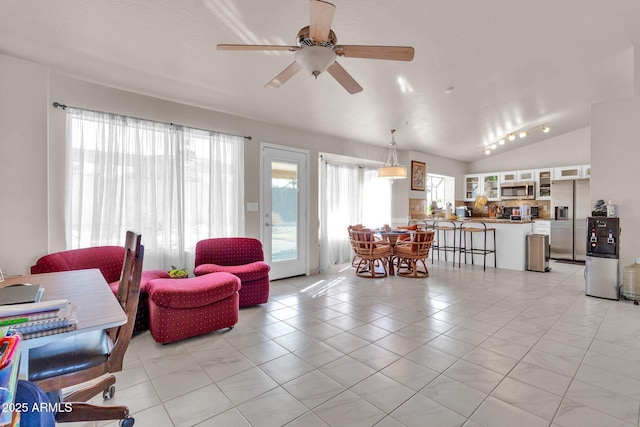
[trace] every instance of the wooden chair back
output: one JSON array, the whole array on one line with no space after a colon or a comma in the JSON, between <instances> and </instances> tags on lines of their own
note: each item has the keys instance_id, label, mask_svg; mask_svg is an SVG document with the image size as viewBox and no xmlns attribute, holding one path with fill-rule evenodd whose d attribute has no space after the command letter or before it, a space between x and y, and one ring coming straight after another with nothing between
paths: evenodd
<instances>
[{"instance_id":1,"label":"wooden chair back","mask_svg":"<svg viewBox=\"0 0 640 427\"><path fill-rule=\"evenodd\" d=\"M109 330L108 333L114 344L108 362L109 365L108 372L117 372L122 370L123 358L133 334L139 299L140 287L144 254L144 247L141 243L141 235L128 230L125 241L125 255L120 280L116 297L125 312L127 316L127 323L119 327Z\"/></svg>"}]
</instances>

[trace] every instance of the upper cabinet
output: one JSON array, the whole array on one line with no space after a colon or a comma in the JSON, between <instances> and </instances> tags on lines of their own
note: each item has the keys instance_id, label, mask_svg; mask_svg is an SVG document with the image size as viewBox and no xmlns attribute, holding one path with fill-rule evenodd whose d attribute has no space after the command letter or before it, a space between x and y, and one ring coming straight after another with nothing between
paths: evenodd
<instances>
[{"instance_id":1,"label":"upper cabinet","mask_svg":"<svg viewBox=\"0 0 640 427\"><path fill-rule=\"evenodd\" d=\"M524 181L535 181L535 171L533 170L523 170L517 172L517 181L523 182Z\"/></svg>"},{"instance_id":2,"label":"upper cabinet","mask_svg":"<svg viewBox=\"0 0 640 427\"><path fill-rule=\"evenodd\" d=\"M578 179L583 178L583 166L569 166L565 167L560 167L554 168L553 173L553 180L565 180Z\"/></svg>"},{"instance_id":3,"label":"upper cabinet","mask_svg":"<svg viewBox=\"0 0 640 427\"><path fill-rule=\"evenodd\" d=\"M500 173L500 181L504 183L515 182L519 181L518 180L518 172L516 171L511 171L507 172L504 172Z\"/></svg>"},{"instance_id":4,"label":"upper cabinet","mask_svg":"<svg viewBox=\"0 0 640 427\"><path fill-rule=\"evenodd\" d=\"M481 193L480 182L481 184L481 175L464 175L464 201L475 201L476 196L479 196Z\"/></svg>"},{"instance_id":5,"label":"upper cabinet","mask_svg":"<svg viewBox=\"0 0 640 427\"><path fill-rule=\"evenodd\" d=\"M551 200L551 184L553 173L553 169L549 168L550 169L540 169L535 171L536 195L537 200Z\"/></svg>"},{"instance_id":6,"label":"upper cabinet","mask_svg":"<svg viewBox=\"0 0 640 427\"><path fill-rule=\"evenodd\" d=\"M492 174L482 174L483 186L482 190L484 196L486 196L489 201L500 201L500 176L497 172Z\"/></svg>"},{"instance_id":7,"label":"upper cabinet","mask_svg":"<svg viewBox=\"0 0 640 427\"><path fill-rule=\"evenodd\" d=\"M489 201L496 201L500 200L500 174L496 173L490 173L486 174L480 174L464 175L464 201L475 201L476 197L482 195L486 196Z\"/></svg>"},{"instance_id":8,"label":"upper cabinet","mask_svg":"<svg viewBox=\"0 0 640 427\"><path fill-rule=\"evenodd\" d=\"M535 193L537 200L551 200L551 183L555 180L565 180L586 178L590 178L591 173L591 169L590 165L574 166L547 168L532 170L526 170L473 174L464 175L464 201L474 202L476 197L482 195L486 196L489 201L500 201L500 187L502 183L525 182L535 182Z\"/></svg>"}]
</instances>

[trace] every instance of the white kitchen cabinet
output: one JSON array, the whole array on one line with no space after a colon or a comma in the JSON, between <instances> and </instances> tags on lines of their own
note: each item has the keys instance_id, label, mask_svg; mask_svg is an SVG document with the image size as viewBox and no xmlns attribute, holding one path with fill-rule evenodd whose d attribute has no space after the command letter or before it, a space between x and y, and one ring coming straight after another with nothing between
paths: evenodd
<instances>
[{"instance_id":1,"label":"white kitchen cabinet","mask_svg":"<svg viewBox=\"0 0 640 427\"><path fill-rule=\"evenodd\" d=\"M517 171L511 171L507 172L502 172L500 175L500 181L503 183L513 182L517 182L518 178L518 174Z\"/></svg>"},{"instance_id":2,"label":"white kitchen cabinet","mask_svg":"<svg viewBox=\"0 0 640 427\"><path fill-rule=\"evenodd\" d=\"M491 173L487 174L482 174L482 194L487 197L489 201L500 201L500 174L496 173Z\"/></svg>"},{"instance_id":3,"label":"white kitchen cabinet","mask_svg":"<svg viewBox=\"0 0 640 427\"><path fill-rule=\"evenodd\" d=\"M533 224L532 229L532 233L535 234L541 234L548 235L549 237L549 242L551 238L551 232L550 234L551 226L551 221L549 220L542 220L536 219Z\"/></svg>"},{"instance_id":4,"label":"white kitchen cabinet","mask_svg":"<svg viewBox=\"0 0 640 427\"><path fill-rule=\"evenodd\" d=\"M551 183L553 175L553 169L549 168L550 169L540 169L535 171L536 195L536 200L551 200Z\"/></svg>"},{"instance_id":5,"label":"white kitchen cabinet","mask_svg":"<svg viewBox=\"0 0 640 427\"><path fill-rule=\"evenodd\" d=\"M500 200L500 174L496 173L486 173L484 174L476 174L464 175L464 201L475 201L476 197L482 195L486 196L489 201L496 201Z\"/></svg>"},{"instance_id":6,"label":"white kitchen cabinet","mask_svg":"<svg viewBox=\"0 0 640 427\"><path fill-rule=\"evenodd\" d=\"M526 181L535 181L535 171L533 170L523 170L517 172L517 181L521 182Z\"/></svg>"},{"instance_id":7,"label":"white kitchen cabinet","mask_svg":"<svg viewBox=\"0 0 640 427\"><path fill-rule=\"evenodd\" d=\"M553 173L553 180L564 180L579 179L583 177L583 166L568 166L564 167L558 167L554 168Z\"/></svg>"},{"instance_id":8,"label":"white kitchen cabinet","mask_svg":"<svg viewBox=\"0 0 640 427\"><path fill-rule=\"evenodd\" d=\"M463 179L464 179L464 201L475 201L476 197L482 194L481 183L481 175L477 174L473 175L465 175Z\"/></svg>"}]
</instances>

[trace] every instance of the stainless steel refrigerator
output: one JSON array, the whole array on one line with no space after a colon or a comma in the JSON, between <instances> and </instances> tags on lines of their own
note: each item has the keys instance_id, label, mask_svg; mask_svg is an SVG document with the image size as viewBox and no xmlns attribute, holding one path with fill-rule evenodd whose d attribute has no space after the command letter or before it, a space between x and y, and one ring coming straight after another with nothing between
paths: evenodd
<instances>
[{"instance_id":1,"label":"stainless steel refrigerator","mask_svg":"<svg viewBox=\"0 0 640 427\"><path fill-rule=\"evenodd\" d=\"M551 185L551 216L550 255L552 259L575 261L586 261L586 245L585 241L587 220L591 210L590 197L590 179L579 179L577 180L565 180L553 181Z\"/></svg>"}]
</instances>

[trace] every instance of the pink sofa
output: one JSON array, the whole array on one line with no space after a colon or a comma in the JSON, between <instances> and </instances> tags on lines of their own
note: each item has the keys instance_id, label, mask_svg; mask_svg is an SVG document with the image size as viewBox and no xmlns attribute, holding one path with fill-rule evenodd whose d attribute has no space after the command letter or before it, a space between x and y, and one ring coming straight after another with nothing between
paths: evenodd
<instances>
[{"instance_id":1,"label":"pink sofa","mask_svg":"<svg viewBox=\"0 0 640 427\"><path fill-rule=\"evenodd\" d=\"M31 274L98 268L114 293L116 295L125 254L125 247L113 246L100 246L59 252L46 255L37 260L36 264L31 267ZM147 289L149 281L159 278L169 278L168 272L161 270L142 271L139 303L134 331L137 332L148 329L148 294Z\"/></svg>"},{"instance_id":2,"label":"pink sofa","mask_svg":"<svg viewBox=\"0 0 640 427\"><path fill-rule=\"evenodd\" d=\"M241 287L240 280L234 275L227 273L212 273L192 278L176 279L157 279L150 281L148 285L149 301L149 331L156 342L165 344L225 328L232 328L238 322L239 300L238 291Z\"/></svg>"},{"instance_id":3,"label":"pink sofa","mask_svg":"<svg viewBox=\"0 0 640 427\"><path fill-rule=\"evenodd\" d=\"M270 283L269 276L270 266L264 260L264 255L261 242L255 238L237 237L231 238L213 238L200 241L196 244L195 253L195 264L194 275L199 276L210 273L221 272L233 274L239 278L242 286L239 292L239 307L253 306L268 302Z\"/></svg>"}]
</instances>

